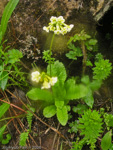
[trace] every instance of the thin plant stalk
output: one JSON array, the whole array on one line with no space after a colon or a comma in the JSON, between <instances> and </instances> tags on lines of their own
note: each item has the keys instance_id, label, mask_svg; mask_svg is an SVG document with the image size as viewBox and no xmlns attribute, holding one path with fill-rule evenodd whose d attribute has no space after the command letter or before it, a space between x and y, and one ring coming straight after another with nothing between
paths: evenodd
<instances>
[{"instance_id":1,"label":"thin plant stalk","mask_svg":"<svg viewBox=\"0 0 113 150\"><path fill-rule=\"evenodd\" d=\"M85 74L86 66L87 57L87 53L85 47L84 41L81 41L81 45L83 54L83 76Z\"/></svg>"},{"instance_id":2,"label":"thin plant stalk","mask_svg":"<svg viewBox=\"0 0 113 150\"><path fill-rule=\"evenodd\" d=\"M53 42L55 35L56 34L53 34L50 46L50 58L49 62L50 66L50 77L51 75L51 60L52 50Z\"/></svg>"}]
</instances>

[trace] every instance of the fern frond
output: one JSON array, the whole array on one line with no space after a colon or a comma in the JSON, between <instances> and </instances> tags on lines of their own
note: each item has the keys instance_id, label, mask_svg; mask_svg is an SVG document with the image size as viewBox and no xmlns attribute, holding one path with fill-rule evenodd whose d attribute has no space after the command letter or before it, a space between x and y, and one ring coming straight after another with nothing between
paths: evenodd
<instances>
[{"instance_id":1,"label":"fern frond","mask_svg":"<svg viewBox=\"0 0 113 150\"><path fill-rule=\"evenodd\" d=\"M97 139L100 135L100 134L102 131L102 120L101 116L98 111L95 110L91 111L90 109L86 111L85 111L83 116L82 114L82 118L79 118L79 123L78 130L79 128L81 132L80 135L84 135L85 136L84 139L90 144L92 145L90 146L94 146L95 143Z\"/></svg>"},{"instance_id":2,"label":"fern frond","mask_svg":"<svg viewBox=\"0 0 113 150\"><path fill-rule=\"evenodd\" d=\"M29 111L26 112L28 112L26 118L27 118L28 126L29 124L29 129L31 132L31 127L33 114ZM34 112L35 112L35 109L31 107L30 106L30 110Z\"/></svg>"},{"instance_id":3,"label":"fern frond","mask_svg":"<svg viewBox=\"0 0 113 150\"><path fill-rule=\"evenodd\" d=\"M20 137L19 146L25 146L26 145L26 141L28 138L28 136L29 132L27 131L28 132L24 132L20 134Z\"/></svg>"}]
</instances>

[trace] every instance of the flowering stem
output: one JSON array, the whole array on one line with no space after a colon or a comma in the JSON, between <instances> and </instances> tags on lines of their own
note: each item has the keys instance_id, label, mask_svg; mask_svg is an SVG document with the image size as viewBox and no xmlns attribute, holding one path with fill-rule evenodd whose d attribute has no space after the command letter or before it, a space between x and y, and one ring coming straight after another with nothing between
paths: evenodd
<instances>
[{"instance_id":1,"label":"flowering stem","mask_svg":"<svg viewBox=\"0 0 113 150\"><path fill-rule=\"evenodd\" d=\"M50 77L51 75L51 61L52 49L53 42L55 35L56 34L53 34L50 46L50 58L49 62L50 66Z\"/></svg>"}]
</instances>

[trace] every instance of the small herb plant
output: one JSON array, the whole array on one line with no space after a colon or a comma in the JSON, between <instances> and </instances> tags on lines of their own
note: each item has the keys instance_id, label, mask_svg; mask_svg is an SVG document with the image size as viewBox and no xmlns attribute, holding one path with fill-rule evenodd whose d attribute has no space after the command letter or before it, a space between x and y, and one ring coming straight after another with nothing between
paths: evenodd
<instances>
[{"instance_id":1,"label":"small herb plant","mask_svg":"<svg viewBox=\"0 0 113 150\"><path fill-rule=\"evenodd\" d=\"M25 82L24 72L21 72L20 64L18 63L23 56L21 52L19 50L15 49L10 49L10 47L9 46L5 47L7 40L3 41L5 33L7 28L8 22L11 16L19 1L20 0L10 0L7 4L4 10L1 21L0 28L0 89L2 89L4 91L8 86L13 85L23 86L23 82L25 86L26 84L27 86L26 80ZM0 142L3 144L8 144L11 138L11 135L8 133L7 135L5 132L8 125L12 120L14 118L16 118L16 116L12 116L14 117L4 118L0 120L1 121L3 121L7 119L11 119L10 120L7 124L4 124L0 129ZM10 106L10 104L3 102L5 103L1 103L0 108L0 118L3 117L9 108ZM32 115L28 111L27 118L28 122L30 130L31 130L31 125ZM21 80L17 80L18 76L20 79ZM8 81L9 79L9 83Z\"/></svg>"},{"instance_id":2,"label":"small herb plant","mask_svg":"<svg viewBox=\"0 0 113 150\"><path fill-rule=\"evenodd\" d=\"M11 135L9 134L10 133L6 134L6 138L5 139L3 135L6 129L8 124L9 124L10 120L7 124L3 125L0 129L0 141L2 144L6 144L9 143L10 139L11 139ZM0 111L1 109L0 114L0 118L6 113L10 106L9 104L5 103L4 103L0 105Z\"/></svg>"},{"instance_id":3,"label":"small herb plant","mask_svg":"<svg viewBox=\"0 0 113 150\"><path fill-rule=\"evenodd\" d=\"M87 142L88 146L90 143L91 147L90 145L91 150L93 150L95 148L95 144L97 140L97 139L100 135L101 132L102 134L102 123L103 125L101 115L99 114L100 113L94 110L92 112L89 108L89 110L85 111L83 115L82 114L82 118L79 118L79 123L78 128L81 132L80 135L84 135L84 138L81 140L85 140L83 141Z\"/></svg>"},{"instance_id":4,"label":"small herb plant","mask_svg":"<svg viewBox=\"0 0 113 150\"><path fill-rule=\"evenodd\" d=\"M90 57L89 59L90 54L87 54L91 51L94 51L95 50L95 46L97 42L97 40L96 39L92 39L91 36L85 33L83 29L79 34L76 34L72 37L70 39L67 44L68 44L68 48L72 50L68 52L70 53L67 53L66 55L68 58L73 60L77 60L77 57L79 57L83 56L83 75L85 72L86 66L88 65L92 66L92 64L90 60L89 61ZM75 45L76 43L76 47Z\"/></svg>"},{"instance_id":5,"label":"small herb plant","mask_svg":"<svg viewBox=\"0 0 113 150\"><path fill-rule=\"evenodd\" d=\"M31 131L32 119L34 111L35 113L35 108L31 107L28 105L27 107L32 111L31 113L28 109L27 112L26 116L29 127L29 129L25 132L21 133L20 136L19 146L26 146L26 141L28 140L29 136L29 134ZM33 113L32 114L32 112L33 112Z\"/></svg>"},{"instance_id":6,"label":"small herb plant","mask_svg":"<svg viewBox=\"0 0 113 150\"><path fill-rule=\"evenodd\" d=\"M57 61L55 63L51 65L51 74L52 78L57 76L58 80L57 81L53 86L45 86L45 89L35 88L31 89L27 94L28 97L32 100L38 100L45 101L45 102L48 106L45 107L43 111L44 116L48 118L49 118L55 115L56 114L59 121L62 125L66 125L66 124L68 120L68 111L70 111L70 107L68 104L70 100L76 100L81 98L85 96L88 92L87 87L82 84L77 84L75 83L75 79L67 79L67 76L66 71L64 66L61 62ZM50 76L50 65L48 65L47 70L47 75ZM51 87L51 90L46 89L49 88ZM39 77L40 78L38 75L37 81ZM49 80L48 82L50 82ZM45 84L47 85L47 83Z\"/></svg>"},{"instance_id":7,"label":"small herb plant","mask_svg":"<svg viewBox=\"0 0 113 150\"><path fill-rule=\"evenodd\" d=\"M15 49L10 49L8 45L5 49L3 45L5 44L7 40L6 39L3 43L3 38L5 34L7 27L8 22L15 8L19 1L20 0L10 0L5 8L1 21L0 30L0 87L3 91L4 90L6 89L6 86L15 84L16 85L20 86L24 84L26 87L27 83L25 80L24 74L26 73L22 72L21 71L20 64L18 63L23 56L21 52L19 50ZM8 78L11 81L9 85L8 83ZM20 79L17 83L17 78L21 78Z\"/></svg>"},{"instance_id":8,"label":"small herb plant","mask_svg":"<svg viewBox=\"0 0 113 150\"><path fill-rule=\"evenodd\" d=\"M78 106L73 108L73 110L74 112L79 114L79 115L78 119L68 125L71 127L69 131L67 131L71 133L73 132L77 134L75 135L78 135L75 142L73 142L72 150L82 150L83 146L87 144L88 145L90 145L90 149L93 150L97 147L96 146L97 141L99 141L101 142L101 146L102 150L108 150L112 149L112 132L113 122L112 124L113 119L113 115L104 112L104 108L101 108L100 111L93 110L89 109L85 106L81 104L78 104ZM103 137L99 136L104 133L105 131L105 135ZM106 133L105 130L105 129L107 129ZM80 137L82 138L79 138Z\"/></svg>"},{"instance_id":9,"label":"small herb plant","mask_svg":"<svg viewBox=\"0 0 113 150\"><path fill-rule=\"evenodd\" d=\"M105 61L104 59L100 59L95 62L95 67L93 69L93 78L95 79L104 80L111 74L112 66L110 65L112 65L107 58Z\"/></svg>"}]
</instances>

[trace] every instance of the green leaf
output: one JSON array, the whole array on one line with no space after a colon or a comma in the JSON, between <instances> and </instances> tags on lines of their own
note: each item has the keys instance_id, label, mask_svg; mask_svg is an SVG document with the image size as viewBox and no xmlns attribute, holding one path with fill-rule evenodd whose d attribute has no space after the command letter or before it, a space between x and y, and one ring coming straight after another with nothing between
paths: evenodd
<instances>
[{"instance_id":1,"label":"green leaf","mask_svg":"<svg viewBox=\"0 0 113 150\"><path fill-rule=\"evenodd\" d=\"M112 132L110 131L106 133L102 139L101 144L102 150L108 150L110 148L112 139Z\"/></svg>"},{"instance_id":2,"label":"green leaf","mask_svg":"<svg viewBox=\"0 0 113 150\"><path fill-rule=\"evenodd\" d=\"M93 65L91 61L89 60L86 61L86 66L91 66L92 68Z\"/></svg>"},{"instance_id":3,"label":"green leaf","mask_svg":"<svg viewBox=\"0 0 113 150\"><path fill-rule=\"evenodd\" d=\"M0 140L1 142L3 138L3 134L7 126L8 125L5 125L1 127L0 130Z\"/></svg>"},{"instance_id":4,"label":"green leaf","mask_svg":"<svg viewBox=\"0 0 113 150\"><path fill-rule=\"evenodd\" d=\"M47 118L50 118L56 114L56 106L53 105L45 107L43 111L43 115Z\"/></svg>"},{"instance_id":5,"label":"green leaf","mask_svg":"<svg viewBox=\"0 0 113 150\"><path fill-rule=\"evenodd\" d=\"M31 113L28 109L27 111L27 115L26 116L29 127L29 132L31 132L31 127L33 114L32 112L35 112L35 108L31 107L28 105L26 106L32 111Z\"/></svg>"},{"instance_id":6,"label":"green leaf","mask_svg":"<svg viewBox=\"0 0 113 150\"><path fill-rule=\"evenodd\" d=\"M66 95L66 99L72 100L77 99L79 99L86 96L88 92L88 91L87 87L82 84L77 84L79 85L74 85L72 86L71 84L71 86L67 88Z\"/></svg>"},{"instance_id":7,"label":"green leaf","mask_svg":"<svg viewBox=\"0 0 113 150\"><path fill-rule=\"evenodd\" d=\"M73 112L80 114L83 114L85 110L86 111L88 108L86 105L82 104L78 104L78 105L73 107Z\"/></svg>"},{"instance_id":8,"label":"green leaf","mask_svg":"<svg viewBox=\"0 0 113 150\"><path fill-rule=\"evenodd\" d=\"M7 134L6 137L7 138L2 140L2 144L8 144L10 139L11 139L11 135L9 134Z\"/></svg>"},{"instance_id":9,"label":"green leaf","mask_svg":"<svg viewBox=\"0 0 113 150\"><path fill-rule=\"evenodd\" d=\"M8 80L8 72L4 71L0 73L0 88L2 88L2 90L5 90Z\"/></svg>"},{"instance_id":10,"label":"green leaf","mask_svg":"<svg viewBox=\"0 0 113 150\"><path fill-rule=\"evenodd\" d=\"M52 93L50 91L41 89L39 88L33 88L33 89L28 92L27 91L27 96L32 100L41 100L45 101L50 102L53 100Z\"/></svg>"},{"instance_id":11,"label":"green leaf","mask_svg":"<svg viewBox=\"0 0 113 150\"><path fill-rule=\"evenodd\" d=\"M24 132L20 134L20 137L19 146L25 146L26 145L26 141L28 138L28 136L29 132L27 131L28 132Z\"/></svg>"},{"instance_id":12,"label":"green leaf","mask_svg":"<svg viewBox=\"0 0 113 150\"><path fill-rule=\"evenodd\" d=\"M98 90L101 86L102 82L101 80L94 80L90 83L90 87L92 91Z\"/></svg>"},{"instance_id":13,"label":"green leaf","mask_svg":"<svg viewBox=\"0 0 113 150\"><path fill-rule=\"evenodd\" d=\"M88 143L89 144L94 145L96 143L97 139L100 135L101 132L102 134L102 124L103 124L101 116L98 111L89 109L89 110L84 111L84 115L83 113L82 118L79 118L79 124L78 129L80 129L80 135L84 135L85 136L84 138Z\"/></svg>"},{"instance_id":14,"label":"green leaf","mask_svg":"<svg viewBox=\"0 0 113 150\"><path fill-rule=\"evenodd\" d=\"M2 41L2 31L0 31L0 45Z\"/></svg>"},{"instance_id":15,"label":"green leaf","mask_svg":"<svg viewBox=\"0 0 113 150\"><path fill-rule=\"evenodd\" d=\"M12 64L21 60L19 59L23 57L22 52L18 51L20 50L13 49L8 51L9 59L9 63L10 63Z\"/></svg>"},{"instance_id":16,"label":"green leaf","mask_svg":"<svg viewBox=\"0 0 113 150\"><path fill-rule=\"evenodd\" d=\"M79 122L80 121L76 120L75 121L69 124L70 125L68 126L72 128L67 131L71 133L73 132L76 133L78 132L78 128Z\"/></svg>"},{"instance_id":17,"label":"green leaf","mask_svg":"<svg viewBox=\"0 0 113 150\"><path fill-rule=\"evenodd\" d=\"M53 88L52 86L53 95L54 99L58 99L56 100L60 101L64 100L66 93L66 89L65 91L64 85L60 84L61 83L56 83L56 84Z\"/></svg>"},{"instance_id":18,"label":"green leaf","mask_svg":"<svg viewBox=\"0 0 113 150\"><path fill-rule=\"evenodd\" d=\"M81 80L82 82L83 83L87 85L90 83L89 76L84 76L84 78L83 76Z\"/></svg>"},{"instance_id":19,"label":"green leaf","mask_svg":"<svg viewBox=\"0 0 113 150\"><path fill-rule=\"evenodd\" d=\"M51 64L51 76L54 77L58 77L59 81L63 83L66 79L67 76L65 67L64 67L63 63L59 62L60 61L55 61L55 63L53 64ZM48 65L47 70L47 74L50 75L50 65Z\"/></svg>"},{"instance_id":20,"label":"green leaf","mask_svg":"<svg viewBox=\"0 0 113 150\"><path fill-rule=\"evenodd\" d=\"M93 107L94 101L93 95L91 89L89 89L87 95L83 98L86 104L91 108Z\"/></svg>"},{"instance_id":21,"label":"green leaf","mask_svg":"<svg viewBox=\"0 0 113 150\"><path fill-rule=\"evenodd\" d=\"M8 22L15 8L19 1L20 0L10 0L6 6L4 10L3 15L1 21L0 32L2 32L2 39L6 31Z\"/></svg>"},{"instance_id":22,"label":"green leaf","mask_svg":"<svg viewBox=\"0 0 113 150\"><path fill-rule=\"evenodd\" d=\"M83 56L82 51L79 47L75 47L75 45L71 43L69 43L68 48L72 50L73 51L68 51L70 52L66 54L66 58L67 57L70 59L77 60L77 57L79 57Z\"/></svg>"},{"instance_id":23,"label":"green leaf","mask_svg":"<svg viewBox=\"0 0 113 150\"><path fill-rule=\"evenodd\" d=\"M91 39L88 41L89 45L95 45L97 42L97 40L95 39Z\"/></svg>"},{"instance_id":24,"label":"green leaf","mask_svg":"<svg viewBox=\"0 0 113 150\"><path fill-rule=\"evenodd\" d=\"M97 62L95 62L95 67L93 69L93 78L99 80L103 80L107 78L111 73L112 67L112 65L107 58L106 60L102 59Z\"/></svg>"},{"instance_id":25,"label":"green leaf","mask_svg":"<svg viewBox=\"0 0 113 150\"><path fill-rule=\"evenodd\" d=\"M64 87L65 85L66 92L70 86L71 87L75 86L75 79L71 78L66 81Z\"/></svg>"},{"instance_id":26,"label":"green leaf","mask_svg":"<svg viewBox=\"0 0 113 150\"><path fill-rule=\"evenodd\" d=\"M4 115L7 110L9 109L10 105L6 103L3 103L0 107L0 118Z\"/></svg>"},{"instance_id":27,"label":"green leaf","mask_svg":"<svg viewBox=\"0 0 113 150\"><path fill-rule=\"evenodd\" d=\"M62 109L62 108L64 105L64 101L61 101L55 100L55 106L60 109Z\"/></svg>"},{"instance_id":28,"label":"green leaf","mask_svg":"<svg viewBox=\"0 0 113 150\"><path fill-rule=\"evenodd\" d=\"M59 121L61 124L61 125L65 126L68 120L68 114L67 107L65 106L63 106L62 109L57 108L57 117Z\"/></svg>"}]
</instances>

